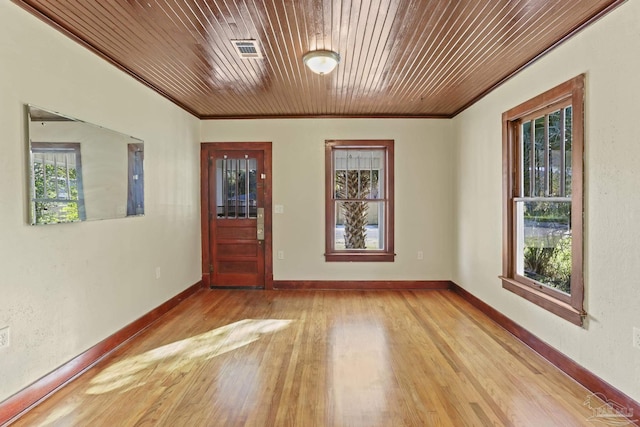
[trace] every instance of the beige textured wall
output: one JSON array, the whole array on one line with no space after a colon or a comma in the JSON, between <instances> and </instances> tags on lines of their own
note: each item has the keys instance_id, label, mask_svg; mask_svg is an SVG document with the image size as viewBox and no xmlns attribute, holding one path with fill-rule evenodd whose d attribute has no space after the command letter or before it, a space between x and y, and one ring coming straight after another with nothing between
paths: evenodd
<instances>
[{"instance_id":1,"label":"beige textured wall","mask_svg":"<svg viewBox=\"0 0 640 427\"><path fill-rule=\"evenodd\" d=\"M272 141L274 152L273 203L284 205L284 213L274 215L274 251L285 251L285 260L274 260L275 280L324 280L357 279L419 280L452 279L524 327L631 396L640 401L640 351L631 347L631 327L640 325L640 297L636 277L640 277L637 218L640 146L635 128L640 82L636 77L640 64L640 3L628 2L566 43L453 120L291 120L199 121L9 2L0 2L0 231L0 327L11 326L11 347L0 350L0 401L29 384L200 279L199 194L199 141ZM502 289L497 277L501 270L501 112L581 72L587 72L586 192L586 305L589 315L585 329L576 327ZM27 225L26 139L23 106L32 103L144 139L146 213L144 217L35 228ZM393 138L396 142L396 263L324 263L324 139ZM155 279L155 267L162 266L161 279ZM417 251L424 251L424 260L417 260Z\"/></svg>"},{"instance_id":2,"label":"beige textured wall","mask_svg":"<svg viewBox=\"0 0 640 427\"><path fill-rule=\"evenodd\" d=\"M3 0L0 4L0 202L0 328L10 326L11 346L0 350L0 402L196 282L200 279L199 160L199 121L10 2ZM145 169L146 213L144 217L36 227L27 225L27 156L25 103L31 103L138 137L145 141ZM161 265L161 278L156 280L155 269Z\"/></svg>"},{"instance_id":3,"label":"beige textured wall","mask_svg":"<svg viewBox=\"0 0 640 427\"><path fill-rule=\"evenodd\" d=\"M273 204L284 205L284 214L273 214L273 253L282 250L285 254L285 260L274 259L274 280L449 280L452 274L453 257L451 236L453 232L452 193L452 167L451 120L303 119L286 120L239 120L202 122L202 140L207 142L268 141L273 142ZM324 260L324 144L326 139L395 139L395 235L396 261L392 263L328 263ZM424 260L417 260L417 251L424 251Z\"/></svg>"},{"instance_id":4,"label":"beige textured wall","mask_svg":"<svg viewBox=\"0 0 640 427\"><path fill-rule=\"evenodd\" d=\"M640 327L640 269L639 220L640 147L637 127L640 86L637 71L640 67L640 2L629 1L555 50L454 119L456 150L456 264L454 281L574 360L635 399L640 401L640 350L632 347L632 326ZM501 272L501 113L581 73L586 73L586 135L585 267L586 309L589 315L584 328L577 327L501 288L498 276Z\"/></svg>"}]
</instances>

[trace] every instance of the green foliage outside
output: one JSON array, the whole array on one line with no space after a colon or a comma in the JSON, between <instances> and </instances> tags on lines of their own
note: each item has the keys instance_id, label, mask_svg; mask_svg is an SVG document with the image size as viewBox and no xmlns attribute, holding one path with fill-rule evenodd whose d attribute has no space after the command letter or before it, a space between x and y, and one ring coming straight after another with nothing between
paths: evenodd
<instances>
[{"instance_id":1,"label":"green foliage outside","mask_svg":"<svg viewBox=\"0 0 640 427\"><path fill-rule=\"evenodd\" d=\"M568 202L526 202L524 212L525 226L541 234L535 237L526 237L523 256L525 276L566 293L570 294L572 256L570 231L571 205L570 201L572 172L571 163L572 141L572 107L564 108L564 121L560 110L550 113L547 121L544 116L522 124L522 140L523 186L521 195L525 197L566 197ZM545 144L548 136L548 158L545 158ZM561 188L561 180L564 175L564 193ZM561 173L563 165L565 174ZM564 148L564 164L562 162ZM531 163L531 155L535 157Z\"/></svg>"},{"instance_id":2,"label":"green foliage outside","mask_svg":"<svg viewBox=\"0 0 640 427\"><path fill-rule=\"evenodd\" d=\"M56 167L52 164L45 164L38 162L34 162L33 167L35 191L35 219L36 224L43 224L80 221L80 217L78 207L78 189L76 183L76 169L70 168L68 180L69 184L69 194L67 194L67 171L65 167L61 166ZM58 192L56 195L56 180L58 184ZM45 170L46 172L46 183L45 180Z\"/></svg>"},{"instance_id":3,"label":"green foliage outside","mask_svg":"<svg viewBox=\"0 0 640 427\"><path fill-rule=\"evenodd\" d=\"M525 276L566 293L570 294L572 254L570 229L571 206L570 202L528 202L524 211L525 225L550 229L556 229L542 237L530 237L525 240L524 257L524 264Z\"/></svg>"},{"instance_id":4,"label":"green foliage outside","mask_svg":"<svg viewBox=\"0 0 640 427\"><path fill-rule=\"evenodd\" d=\"M528 243L524 250L525 276L568 294L571 294L571 236L567 235L558 239L555 245L550 247L544 246L541 241Z\"/></svg>"},{"instance_id":5,"label":"green foliage outside","mask_svg":"<svg viewBox=\"0 0 640 427\"><path fill-rule=\"evenodd\" d=\"M529 220L538 223L556 223L568 228L570 224L571 208L570 202L528 202L524 214L525 220Z\"/></svg>"}]
</instances>

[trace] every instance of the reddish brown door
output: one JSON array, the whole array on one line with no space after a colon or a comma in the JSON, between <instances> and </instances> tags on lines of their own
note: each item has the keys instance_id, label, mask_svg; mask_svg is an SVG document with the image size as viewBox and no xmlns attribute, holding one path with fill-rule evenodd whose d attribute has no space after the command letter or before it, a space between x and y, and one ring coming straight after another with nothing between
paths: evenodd
<instances>
[{"instance_id":1,"label":"reddish brown door","mask_svg":"<svg viewBox=\"0 0 640 427\"><path fill-rule=\"evenodd\" d=\"M271 258L270 178L270 143L268 153L262 143L203 144L203 153L206 157L207 179L206 199L202 205L208 207L207 218L207 239L203 235L203 253L208 259L204 266L209 272L208 282L211 287L248 287L265 288L272 282ZM209 250L204 250L205 239Z\"/></svg>"}]
</instances>

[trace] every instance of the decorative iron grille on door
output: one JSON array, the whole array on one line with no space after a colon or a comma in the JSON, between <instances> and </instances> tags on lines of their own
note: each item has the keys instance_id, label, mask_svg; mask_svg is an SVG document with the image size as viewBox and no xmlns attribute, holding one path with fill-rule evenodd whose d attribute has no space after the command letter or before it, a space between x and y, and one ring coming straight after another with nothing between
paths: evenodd
<instances>
[{"instance_id":1,"label":"decorative iron grille on door","mask_svg":"<svg viewBox=\"0 0 640 427\"><path fill-rule=\"evenodd\" d=\"M218 218L232 219L241 218L257 218L257 212L256 192L257 186L257 163L255 158L250 158L246 155L242 159L224 157L216 160L216 180L217 184L216 199L216 214Z\"/></svg>"}]
</instances>

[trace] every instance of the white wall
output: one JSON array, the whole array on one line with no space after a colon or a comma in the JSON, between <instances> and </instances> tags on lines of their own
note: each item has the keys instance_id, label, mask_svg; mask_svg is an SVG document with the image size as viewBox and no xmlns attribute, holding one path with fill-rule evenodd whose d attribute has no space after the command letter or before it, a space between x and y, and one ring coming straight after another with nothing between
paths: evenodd
<instances>
[{"instance_id":1,"label":"white wall","mask_svg":"<svg viewBox=\"0 0 640 427\"><path fill-rule=\"evenodd\" d=\"M199 165L199 121L193 117L10 2L0 3L0 211L0 327L10 326L11 346L0 350L0 402L198 281L200 277ZM27 225L28 210L26 121L24 106L28 102L140 138L145 141L145 179L146 213L144 217L36 227ZM155 277L155 266L162 266L160 280Z\"/></svg>"},{"instance_id":2,"label":"white wall","mask_svg":"<svg viewBox=\"0 0 640 427\"><path fill-rule=\"evenodd\" d=\"M638 282L640 275L640 208L640 148L638 126L640 83L637 74L640 67L640 2L629 1L552 52L454 119L457 160L455 202L457 214L456 240L457 262L454 281L545 341L636 400L640 400L640 350L632 348L632 326L640 327L640 292ZM586 178L585 280L587 321L584 329L573 325L503 289L498 278L501 269L501 113L581 73L587 73L585 154Z\"/></svg>"},{"instance_id":3,"label":"white wall","mask_svg":"<svg viewBox=\"0 0 640 427\"><path fill-rule=\"evenodd\" d=\"M306 119L285 120L238 120L202 122L202 140L206 142L269 141L273 142L273 204L284 205L284 214L273 214L273 253L281 250L285 253L285 260L274 259L274 280L448 280L452 277L453 257L452 167L451 121L444 120ZM324 257L324 142L328 139L395 139L395 246L397 257L394 263L361 263L325 262ZM417 260L417 251L424 251L424 260Z\"/></svg>"}]
</instances>

